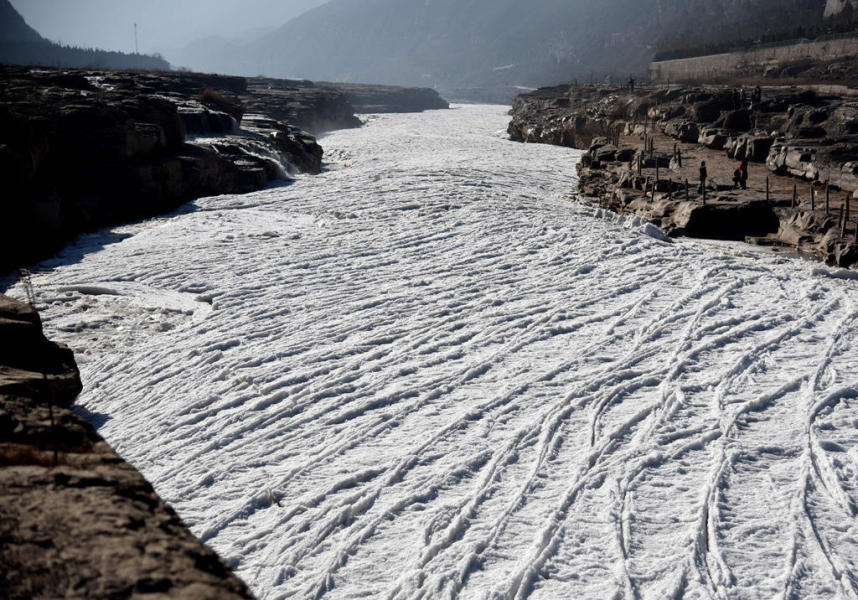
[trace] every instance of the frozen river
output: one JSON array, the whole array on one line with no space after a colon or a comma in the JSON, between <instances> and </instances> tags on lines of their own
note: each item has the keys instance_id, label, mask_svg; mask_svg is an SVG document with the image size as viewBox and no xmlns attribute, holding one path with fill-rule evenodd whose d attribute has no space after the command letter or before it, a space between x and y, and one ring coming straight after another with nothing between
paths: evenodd
<instances>
[{"instance_id":1,"label":"frozen river","mask_svg":"<svg viewBox=\"0 0 858 600\"><path fill-rule=\"evenodd\" d=\"M325 137L329 171L253 195L200 199L175 215L84 237L33 279L49 335L73 346L87 387L79 402L104 436L150 480L195 532L221 554L262 598L652 598L858 598L858 282L800 260L774 256L753 258L694 242L666 243L570 203L577 151L505 141L506 108L470 106L423 114L372 117L366 127Z\"/></svg>"}]
</instances>

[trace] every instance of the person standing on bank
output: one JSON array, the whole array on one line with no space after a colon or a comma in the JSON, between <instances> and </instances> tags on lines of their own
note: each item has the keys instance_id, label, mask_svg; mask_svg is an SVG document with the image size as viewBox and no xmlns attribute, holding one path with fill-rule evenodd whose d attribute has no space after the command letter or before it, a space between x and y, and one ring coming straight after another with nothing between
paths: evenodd
<instances>
[{"instance_id":1,"label":"person standing on bank","mask_svg":"<svg viewBox=\"0 0 858 600\"><path fill-rule=\"evenodd\" d=\"M748 173L748 159L743 159L740 164L741 176L741 187L743 190L747 189Z\"/></svg>"},{"instance_id":2,"label":"person standing on bank","mask_svg":"<svg viewBox=\"0 0 858 600\"><path fill-rule=\"evenodd\" d=\"M702 160L699 169L699 173L700 183L699 192L703 194L706 184L706 180L708 175L707 171L706 162Z\"/></svg>"}]
</instances>

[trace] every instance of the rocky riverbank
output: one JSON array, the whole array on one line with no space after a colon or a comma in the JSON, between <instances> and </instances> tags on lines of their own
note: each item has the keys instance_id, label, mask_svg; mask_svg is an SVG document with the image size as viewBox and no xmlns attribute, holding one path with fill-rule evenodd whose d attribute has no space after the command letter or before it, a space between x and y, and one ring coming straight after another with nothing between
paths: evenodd
<instances>
[{"instance_id":1,"label":"rocky riverbank","mask_svg":"<svg viewBox=\"0 0 858 600\"><path fill-rule=\"evenodd\" d=\"M350 103L358 113L402 113L423 112L429 110L440 110L449 108L449 103L434 90L430 88L407 87L344 83L318 83L322 87L342 92Z\"/></svg>"},{"instance_id":2,"label":"rocky riverbank","mask_svg":"<svg viewBox=\"0 0 858 600\"><path fill-rule=\"evenodd\" d=\"M115 453L87 422L69 408L82 387L71 351L44 338L38 313L31 307L0 294L0 426L0 588L5 599L166 597L196 599L247 599L252 597L245 584L236 578L213 551L198 541L138 472Z\"/></svg>"},{"instance_id":3,"label":"rocky riverbank","mask_svg":"<svg viewBox=\"0 0 858 600\"><path fill-rule=\"evenodd\" d=\"M796 88L765 88L758 99L724 88L665 88L631 91L622 88L557 86L522 95L515 100L509 131L512 140L563 145L588 150L579 167L581 194L616 212L637 214L652 220L670 235L746 241L759 244L788 246L837 266L854 266L858 261L854 200L858 185L858 103L848 98L821 95L811 90ZM747 189L736 189L731 180L738 162L746 158L753 176ZM706 161L709 177L705 191L699 186L699 162Z\"/></svg>"},{"instance_id":4,"label":"rocky riverbank","mask_svg":"<svg viewBox=\"0 0 858 600\"><path fill-rule=\"evenodd\" d=\"M449 104L434 90L427 88L411 88L379 85L319 82L262 78L250 78L246 90L240 94L241 101L252 111L260 112L296 125L311 132L320 133L332 130L359 127L362 123L353 113L406 113L449 108Z\"/></svg>"},{"instance_id":5,"label":"rocky riverbank","mask_svg":"<svg viewBox=\"0 0 858 600\"><path fill-rule=\"evenodd\" d=\"M210 195L247 193L299 173L318 174L322 168L323 150L311 133L360 126L352 100L364 111L397 112L445 108L449 105L432 90L356 85L321 84L305 81L258 79L177 72L132 72L0 67L0 174L9 191L0 222L0 273L51 256L78 233L162 214L190 200Z\"/></svg>"},{"instance_id":6,"label":"rocky riverbank","mask_svg":"<svg viewBox=\"0 0 858 600\"><path fill-rule=\"evenodd\" d=\"M237 96L246 90L246 80L239 78L170 73L73 71L2 67L0 93L0 174L7 191L0 227L0 273L50 256L80 232L161 214L200 196L253 191L295 172L319 173L323 151L312 136L283 121L255 118L241 128L245 110Z\"/></svg>"}]
</instances>

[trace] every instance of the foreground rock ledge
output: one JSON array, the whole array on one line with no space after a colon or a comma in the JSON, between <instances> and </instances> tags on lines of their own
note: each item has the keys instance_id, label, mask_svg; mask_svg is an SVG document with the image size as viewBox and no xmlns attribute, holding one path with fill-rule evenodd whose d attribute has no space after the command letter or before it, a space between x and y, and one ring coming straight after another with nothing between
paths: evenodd
<instances>
[{"instance_id":1,"label":"foreground rock ledge","mask_svg":"<svg viewBox=\"0 0 858 600\"><path fill-rule=\"evenodd\" d=\"M136 469L120 458L88 423L69 409L81 386L71 351L44 338L38 313L28 306L0 294L0 428L0 596L12 599L49 598L148 598L221 599L253 598L244 583L234 576L214 552L197 540Z\"/></svg>"}]
</instances>

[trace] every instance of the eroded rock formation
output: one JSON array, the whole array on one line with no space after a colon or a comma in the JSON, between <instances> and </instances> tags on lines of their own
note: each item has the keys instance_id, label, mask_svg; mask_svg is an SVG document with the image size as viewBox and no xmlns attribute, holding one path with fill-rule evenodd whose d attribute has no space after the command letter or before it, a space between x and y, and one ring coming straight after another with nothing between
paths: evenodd
<instances>
[{"instance_id":1,"label":"eroded rock formation","mask_svg":"<svg viewBox=\"0 0 858 600\"><path fill-rule=\"evenodd\" d=\"M175 73L133 73L4 68L0 90L0 176L8 189L0 221L0 272L52 255L78 233L164 213L189 200L209 195L250 192L287 175L289 170L319 173L323 152L312 136L283 121L255 116L244 131L238 128L245 113L238 96L247 92L247 81L241 78Z\"/></svg>"},{"instance_id":2,"label":"eroded rock formation","mask_svg":"<svg viewBox=\"0 0 858 600\"><path fill-rule=\"evenodd\" d=\"M792 246L832 264L844 266L858 264L858 246L855 239L855 207L843 198L858 193L858 102L848 98L821 95L810 89L767 88L758 92L716 88L664 88L639 91L603 86L556 86L517 97L508 131L512 140L563 145L588 150L580 166L581 192L613 210L646 216L671 234ZM758 190L734 190L730 183L735 165L743 159L765 166L778 190L766 195L756 166ZM696 167L702 159L712 163L712 157L723 163L718 182L710 181L708 205L696 185L688 186L684 181L697 181ZM690 148L696 161L691 170L669 150L670 145ZM661 137L659 149L646 147L657 136Z\"/></svg>"}]
</instances>

